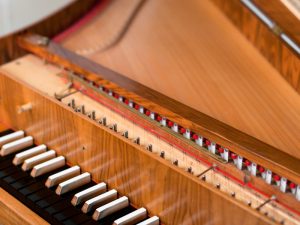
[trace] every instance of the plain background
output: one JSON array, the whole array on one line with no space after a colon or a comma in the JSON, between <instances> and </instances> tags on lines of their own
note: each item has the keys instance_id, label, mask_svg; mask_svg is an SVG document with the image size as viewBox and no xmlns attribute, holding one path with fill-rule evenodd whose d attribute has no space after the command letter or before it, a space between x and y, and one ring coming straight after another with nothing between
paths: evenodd
<instances>
[{"instance_id":1,"label":"plain background","mask_svg":"<svg viewBox=\"0 0 300 225\"><path fill-rule=\"evenodd\" d=\"M54 13L63 7L76 0L0 0L0 37L2 37L19 30L29 26L37 22Z\"/></svg>"}]
</instances>

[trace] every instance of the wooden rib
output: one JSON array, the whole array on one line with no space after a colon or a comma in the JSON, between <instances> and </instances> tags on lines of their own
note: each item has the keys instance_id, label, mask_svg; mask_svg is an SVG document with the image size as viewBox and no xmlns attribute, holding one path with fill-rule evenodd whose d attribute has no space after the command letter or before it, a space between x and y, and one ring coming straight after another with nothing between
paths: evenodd
<instances>
[{"instance_id":1,"label":"wooden rib","mask_svg":"<svg viewBox=\"0 0 300 225\"><path fill-rule=\"evenodd\" d=\"M221 220L223 224L240 224L240 220L247 224L272 224L273 222L255 210L239 202L228 195L224 194L217 189L180 169L157 156L136 145L126 138L92 121L86 117L75 112L62 104L23 84L19 84L10 77L0 75L0 94L3 98L3 103L10 108L0 108L0 117L13 126L26 131L29 135L33 135L38 142L44 143L51 148L56 149L59 155L64 155L71 165L79 165L85 171L90 171L95 182L107 181L109 187L116 188L121 195L127 195L136 207L146 207L150 214L159 216L163 224L179 224L192 222L197 223L205 223L209 222L216 223ZM20 118L11 106L20 104L20 102L31 102L38 105L33 113L25 114ZM14 96L2 94L12 90L18 90ZM44 126L35 127L40 124ZM233 215L229 217L224 215Z\"/></svg>"},{"instance_id":2,"label":"wooden rib","mask_svg":"<svg viewBox=\"0 0 300 225\"><path fill-rule=\"evenodd\" d=\"M20 224L29 225L34 225L38 224L41 225L45 225L49 224L48 222L44 220L34 212L32 211L12 196L1 188L0 189L0 223L4 225Z\"/></svg>"},{"instance_id":3,"label":"wooden rib","mask_svg":"<svg viewBox=\"0 0 300 225\"><path fill-rule=\"evenodd\" d=\"M97 80L97 83L102 84L115 91L122 96L126 97L133 100L139 104L151 109L179 124L192 130L227 148L232 149L238 154L265 167L270 169L274 172L283 176L297 183L300 183L300 164L298 159L282 151L260 141L223 123L178 102L149 88L138 83L89 60L75 54L52 42L46 47L41 47L36 44L41 37L37 35L30 35L19 39L20 44L23 48L32 52L53 63L61 65L71 70L84 75L89 79L93 80Z\"/></svg>"}]
</instances>

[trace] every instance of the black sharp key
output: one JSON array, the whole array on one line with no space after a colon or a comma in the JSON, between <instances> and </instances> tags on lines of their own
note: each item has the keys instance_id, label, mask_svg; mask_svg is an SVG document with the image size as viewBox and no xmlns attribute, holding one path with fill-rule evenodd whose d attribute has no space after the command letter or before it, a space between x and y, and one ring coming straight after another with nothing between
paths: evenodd
<instances>
[{"instance_id":1,"label":"black sharp key","mask_svg":"<svg viewBox=\"0 0 300 225\"><path fill-rule=\"evenodd\" d=\"M14 154L10 155L2 157L0 155L0 160L1 164L6 161L10 162L12 165L13 157L14 159Z\"/></svg>"},{"instance_id":2,"label":"black sharp key","mask_svg":"<svg viewBox=\"0 0 300 225\"><path fill-rule=\"evenodd\" d=\"M38 191L45 188L45 186L40 183L34 183L21 189L19 189L19 192L25 196L29 195Z\"/></svg>"},{"instance_id":3,"label":"black sharp key","mask_svg":"<svg viewBox=\"0 0 300 225\"><path fill-rule=\"evenodd\" d=\"M44 208L48 207L62 200L57 196L57 195L53 193L54 194L48 197L46 197L46 198L36 202L36 203L39 207Z\"/></svg>"},{"instance_id":4,"label":"black sharp key","mask_svg":"<svg viewBox=\"0 0 300 225\"><path fill-rule=\"evenodd\" d=\"M45 207L45 211L46 211L51 215L53 215L60 212L64 210L73 209L71 208L75 209L69 204L65 204L67 203L63 200L60 201L46 208Z\"/></svg>"},{"instance_id":5,"label":"black sharp key","mask_svg":"<svg viewBox=\"0 0 300 225\"><path fill-rule=\"evenodd\" d=\"M46 190L46 186L45 188L41 190L27 196L27 198L31 200L32 202L36 202L46 198L54 194L54 193L47 189Z\"/></svg>"},{"instance_id":6,"label":"black sharp key","mask_svg":"<svg viewBox=\"0 0 300 225\"><path fill-rule=\"evenodd\" d=\"M17 172L10 175L4 178L3 181L4 181L9 184L10 184L28 176L27 173L24 172L19 170L19 168Z\"/></svg>"},{"instance_id":7,"label":"black sharp key","mask_svg":"<svg viewBox=\"0 0 300 225\"><path fill-rule=\"evenodd\" d=\"M9 167L5 169L0 171L0 179L2 179L8 176L17 172L18 172L18 168L16 167L10 166L12 167Z\"/></svg>"},{"instance_id":8,"label":"black sharp key","mask_svg":"<svg viewBox=\"0 0 300 225\"><path fill-rule=\"evenodd\" d=\"M79 214L79 215L72 217L64 221L63 222L64 225L78 225L86 222L90 222L91 225L94 224L98 224L96 223L92 223L96 221L92 221L92 219L87 216L83 214Z\"/></svg>"},{"instance_id":9,"label":"black sharp key","mask_svg":"<svg viewBox=\"0 0 300 225\"><path fill-rule=\"evenodd\" d=\"M28 177L26 177L15 182L11 184L12 187L18 190L34 183L34 180L30 177L26 176Z\"/></svg>"},{"instance_id":10,"label":"black sharp key","mask_svg":"<svg viewBox=\"0 0 300 225\"><path fill-rule=\"evenodd\" d=\"M66 211L66 209L61 212L55 214L54 217L56 219L59 221L62 221L67 219L71 217L82 213L81 211L75 208L68 208Z\"/></svg>"},{"instance_id":11,"label":"black sharp key","mask_svg":"<svg viewBox=\"0 0 300 225\"><path fill-rule=\"evenodd\" d=\"M12 161L13 157L8 157L6 158L5 156L5 159L1 160L0 166L0 170L3 170L9 167L15 167L12 163Z\"/></svg>"}]
</instances>

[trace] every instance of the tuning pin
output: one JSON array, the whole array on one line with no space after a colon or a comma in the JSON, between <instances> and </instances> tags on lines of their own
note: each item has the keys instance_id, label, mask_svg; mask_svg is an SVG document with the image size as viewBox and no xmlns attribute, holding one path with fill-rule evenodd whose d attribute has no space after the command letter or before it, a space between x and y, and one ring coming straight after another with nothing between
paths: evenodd
<instances>
[{"instance_id":1,"label":"tuning pin","mask_svg":"<svg viewBox=\"0 0 300 225\"><path fill-rule=\"evenodd\" d=\"M216 143L213 142L212 141L208 147L208 149L212 154L216 154Z\"/></svg>"},{"instance_id":2,"label":"tuning pin","mask_svg":"<svg viewBox=\"0 0 300 225\"><path fill-rule=\"evenodd\" d=\"M178 125L175 123L174 123L171 129L175 132L178 132Z\"/></svg>"},{"instance_id":3,"label":"tuning pin","mask_svg":"<svg viewBox=\"0 0 300 225\"><path fill-rule=\"evenodd\" d=\"M107 123L106 120L107 122L106 117L104 117L100 119L99 118L98 123L104 125L105 127Z\"/></svg>"},{"instance_id":4,"label":"tuning pin","mask_svg":"<svg viewBox=\"0 0 300 225\"><path fill-rule=\"evenodd\" d=\"M283 177L281 177L280 182L280 190L285 193L286 192L287 184L287 179Z\"/></svg>"},{"instance_id":5,"label":"tuning pin","mask_svg":"<svg viewBox=\"0 0 300 225\"><path fill-rule=\"evenodd\" d=\"M216 185L217 190L218 188L219 190L221 186L218 182Z\"/></svg>"},{"instance_id":6,"label":"tuning pin","mask_svg":"<svg viewBox=\"0 0 300 225\"><path fill-rule=\"evenodd\" d=\"M96 113L97 112L93 111L92 112L88 114L88 116L90 119L95 120L96 118Z\"/></svg>"},{"instance_id":7,"label":"tuning pin","mask_svg":"<svg viewBox=\"0 0 300 225\"><path fill-rule=\"evenodd\" d=\"M251 164L251 171L250 171L253 176L256 176L257 172L257 164L253 162Z\"/></svg>"},{"instance_id":8,"label":"tuning pin","mask_svg":"<svg viewBox=\"0 0 300 225\"><path fill-rule=\"evenodd\" d=\"M234 197L235 197L236 193L235 195L235 192L231 192L231 196Z\"/></svg>"},{"instance_id":9,"label":"tuning pin","mask_svg":"<svg viewBox=\"0 0 300 225\"><path fill-rule=\"evenodd\" d=\"M71 100L68 104L68 106L75 110L76 106L75 103L75 99L71 99Z\"/></svg>"},{"instance_id":10,"label":"tuning pin","mask_svg":"<svg viewBox=\"0 0 300 225\"><path fill-rule=\"evenodd\" d=\"M124 131L122 135L123 136L126 138L128 138L128 131Z\"/></svg>"},{"instance_id":11,"label":"tuning pin","mask_svg":"<svg viewBox=\"0 0 300 225\"><path fill-rule=\"evenodd\" d=\"M152 145L150 144L145 148L149 151L152 152Z\"/></svg>"},{"instance_id":12,"label":"tuning pin","mask_svg":"<svg viewBox=\"0 0 300 225\"><path fill-rule=\"evenodd\" d=\"M245 203L249 206L253 205L252 204L251 200L249 200Z\"/></svg>"},{"instance_id":13,"label":"tuning pin","mask_svg":"<svg viewBox=\"0 0 300 225\"><path fill-rule=\"evenodd\" d=\"M190 173L194 173L192 171L192 167L188 167L187 172Z\"/></svg>"},{"instance_id":14,"label":"tuning pin","mask_svg":"<svg viewBox=\"0 0 300 225\"><path fill-rule=\"evenodd\" d=\"M271 170L267 170L266 173L266 178L265 179L266 183L271 184L272 182L272 171Z\"/></svg>"},{"instance_id":15,"label":"tuning pin","mask_svg":"<svg viewBox=\"0 0 300 225\"><path fill-rule=\"evenodd\" d=\"M110 129L116 132L117 132L117 124L115 123L116 124L112 124L108 126Z\"/></svg>"},{"instance_id":16,"label":"tuning pin","mask_svg":"<svg viewBox=\"0 0 300 225\"><path fill-rule=\"evenodd\" d=\"M163 151L161 152L160 153L160 157L163 158L165 157L165 152Z\"/></svg>"},{"instance_id":17,"label":"tuning pin","mask_svg":"<svg viewBox=\"0 0 300 225\"><path fill-rule=\"evenodd\" d=\"M139 146L140 144L140 138L138 136L134 141L134 143L138 144Z\"/></svg>"},{"instance_id":18,"label":"tuning pin","mask_svg":"<svg viewBox=\"0 0 300 225\"><path fill-rule=\"evenodd\" d=\"M177 159L173 161L172 164L178 166L178 160Z\"/></svg>"}]
</instances>

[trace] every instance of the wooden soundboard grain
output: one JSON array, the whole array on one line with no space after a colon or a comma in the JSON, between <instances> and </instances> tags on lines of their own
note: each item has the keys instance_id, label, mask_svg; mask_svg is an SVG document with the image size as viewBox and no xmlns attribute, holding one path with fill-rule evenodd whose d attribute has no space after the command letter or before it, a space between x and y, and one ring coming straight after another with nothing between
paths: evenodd
<instances>
[{"instance_id":1,"label":"wooden soundboard grain","mask_svg":"<svg viewBox=\"0 0 300 225\"><path fill-rule=\"evenodd\" d=\"M29 225L46 225L50 223L48 223L20 202L0 187L0 223L3 225L16 225L20 224Z\"/></svg>"},{"instance_id":2,"label":"wooden soundboard grain","mask_svg":"<svg viewBox=\"0 0 300 225\"><path fill-rule=\"evenodd\" d=\"M231 197L223 194L217 189L147 151L140 146L104 127L71 110L60 103L27 86L22 82L17 82L12 78L5 75L0 75L0 93L3 98L0 113L1 118L16 129L24 129L28 135L34 135L36 143L44 143L50 148L55 149L59 155L65 155L70 165L79 165L83 171L90 171L95 182L106 181L110 188L116 188L120 194L126 194L137 207L145 206L152 215L158 215L164 224L204 224L208 223L219 224L273 224L273 222L257 211L245 205L238 202ZM19 114L16 109L25 102L32 102L33 110ZM15 95L7 95L10 91L14 91Z\"/></svg>"},{"instance_id":3,"label":"wooden soundboard grain","mask_svg":"<svg viewBox=\"0 0 300 225\"><path fill-rule=\"evenodd\" d=\"M300 158L300 97L242 35L209 0L188 1L183 3L179 0L167 0L165 1L147 1L126 35L116 46L103 52L98 52L85 56L100 63L172 98L219 120L290 154L295 157ZM62 42L64 46L75 51L79 49L91 47L110 37L105 37L105 33L99 25L106 14L102 14ZM117 14L122 13L122 8L117 4L109 9ZM115 24L113 18L109 21L112 28ZM100 37L91 44L95 37Z\"/></svg>"}]
</instances>

